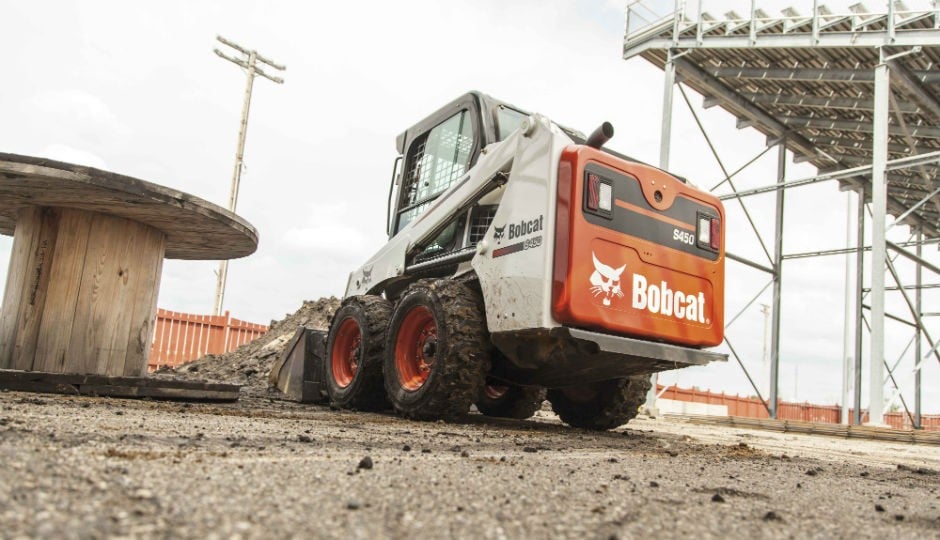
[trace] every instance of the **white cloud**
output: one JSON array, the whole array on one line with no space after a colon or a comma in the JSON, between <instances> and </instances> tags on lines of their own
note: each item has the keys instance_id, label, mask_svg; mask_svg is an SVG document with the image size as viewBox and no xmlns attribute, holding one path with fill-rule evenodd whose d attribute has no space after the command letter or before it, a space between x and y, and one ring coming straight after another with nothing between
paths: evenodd
<instances>
[{"instance_id":1,"label":"white cloud","mask_svg":"<svg viewBox=\"0 0 940 540\"><path fill-rule=\"evenodd\" d=\"M289 250L301 250L308 253L328 256L333 253L358 253L367 247L367 238L358 222L354 219L361 210L354 208L346 201L329 203L315 203L307 205L307 219L305 225L288 228L281 239L283 246Z\"/></svg>"},{"instance_id":2,"label":"white cloud","mask_svg":"<svg viewBox=\"0 0 940 540\"><path fill-rule=\"evenodd\" d=\"M289 229L283 237L284 244L289 248L297 248L324 255L334 252L345 252L350 250L359 251L364 245L364 237L357 229L341 224L323 225Z\"/></svg>"},{"instance_id":3,"label":"white cloud","mask_svg":"<svg viewBox=\"0 0 940 540\"><path fill-rule=\"evenodd\" d=\"M96 168L102 170L108 170L106 162L99 156L90 152L73 148L69 146L61 144L53 144L46 147L36 155L54 160Z\"/></svg>"},{"instance_id":4,"label":"white cloud","mask_svg":"<svg viewBox=\"0 0 940 540\"><path fill-rule=\"evenodd\" d=\"M27 106L35 110L43 119L67 125L79 127L85 132L93 134L97 137L107 136L118 137L127 137L131 132L130 128L120 121L108 106L98 97L86 92L78 90L56 90L44 92L32 98L27 102Z\"/></svg>"}]
</instances>

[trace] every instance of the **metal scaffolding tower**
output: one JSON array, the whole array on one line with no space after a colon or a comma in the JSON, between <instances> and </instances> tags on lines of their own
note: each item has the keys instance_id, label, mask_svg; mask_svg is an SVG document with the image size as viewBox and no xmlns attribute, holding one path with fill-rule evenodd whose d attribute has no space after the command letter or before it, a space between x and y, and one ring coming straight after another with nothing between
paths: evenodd
<instances>
[{"instance_id":1,"label":"metal scaffolding tower","mask_svg":"<svg viewBox=\"0 0 940 540\"><path fill-rule=\"evenodd\" d=\"M861 3L852 5L846 13L835 13L815 0L806 2L809 15L788 6L778 17L767 14L756 0L730 1L748 15L739 15L733 8L718 19L703 9L721 2L636 0L628 4L624 59L640 56L665 71L661 163L668 161L674 90L679 89L724 175L730 191L720 197L739 205L758 238L766 260L755 261L727 252L727 258L767 273L773 287L768 414L777 417L784 260L855 252L858 280L855 293L854 378L854 424L862 423L861 401L863 329L869 326L869 424L882 425L885 405L899 398L914 427L920 427L921 367L931 356L940 361L937 342L924 325L922 270L940 275L940 269L923 258L921 247L940 240L940 0L919 0L920 9L912 9L897 1L888 2L882 11L871 12ZM783 252L785 190L831 180L858 194L858 248L787 254ZM777 146L778 171L775 184L738 191L733 179L741 170L729 172L690 101L685 86L704 96L704 107L719 106L736 117L738 128L752 127L766 136L768 147ZM901 396L901 387L885 355L885 319L902 322L913 329L915 346L913 415ZM776 194L773 244L767 246L745 203L746 197L772 192ZM799 162L810 162L820 174L806 179L786 180L787 151ZM909 309L909 318L885 312L885 291L899 292ZM910 226L916 240L902 244L888 242L885 231L898 224ZM894 262L899 256L915 264L916 284L904 285ZM866 220L870 225L872 246L863 245ZM870 251L870 269L863 282L864 253ZM730 341L725 341L743 369L744 365ZM890 400L884 400L885 382L891 382ZM885 276L890 275L895 286L886 287ZM887 226L887 215L896 219Z\"/></svg>"}]
</instances>

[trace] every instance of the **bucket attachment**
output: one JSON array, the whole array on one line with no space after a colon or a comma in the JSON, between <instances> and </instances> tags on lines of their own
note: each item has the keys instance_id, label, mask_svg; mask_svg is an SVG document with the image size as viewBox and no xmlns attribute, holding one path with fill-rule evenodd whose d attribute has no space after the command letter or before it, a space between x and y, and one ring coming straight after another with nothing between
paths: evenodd
<instances>
[{"instance_id":1,"label":"bucket attachment","mask_svg":"<svg viewBox=\"0 0 940 540\"><path fill-rule=\"evenodd\" d=\"M326 387L323 378L323 360L325 356L327 337L327 331L316 330L301 326L296 331L279 359L275 362L269 375L269 383L290 398L305 403L323 403L327 401Z\"/></svg>"}]
</instances>

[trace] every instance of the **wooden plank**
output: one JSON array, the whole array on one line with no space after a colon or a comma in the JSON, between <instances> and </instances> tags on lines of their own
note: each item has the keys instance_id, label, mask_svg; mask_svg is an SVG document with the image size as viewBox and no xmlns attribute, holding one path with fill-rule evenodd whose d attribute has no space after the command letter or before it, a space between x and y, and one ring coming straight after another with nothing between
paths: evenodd
<instances>
[{"instance_id":1,"label":"wooden plank","mask_svg":"<svg viewBox=\"0 0 940 540\"><path fill-rule=\"evenodd\" d=\"M16 221L18 225L15 232L2 307L0 311L0 368L14 368L14 349L19 318L26 295L29 269L32 263L31 258L39 238L38 231L41 219L39 208L26 208L20 212Z\"/></svg>"},{"instance_id":2,"label":"wooden plank","mask_svg":"<svg viewBox=\"0 0 940 540\"><path fill-rule=\"evenodd\" d=\"M30 255L25 294L20 305L20 310L18 316L18 325L14 342L14 369L35 369L37 343L46 303L46 298L50 282L52 265L55 258L57 238L60 220L60 212L52 208L40 208L39 213L39 230L33 232L36 237L35 251Z\"/></svg>"},{"instance_id":3,"label":"wooden plank","mask_svg":"<svg viewBox=\"0 0 940 540\"><path fill-rule=\"evenodd\" d=\"M109 225L104 214L95 214L92 218L84 268L79 291L79 297L76 305L75 318L70 334L65 371L85 373L98 373L100 350L94 344L102 342L102 310L110 307L108 303L112 280L108 280L108 264L111 253Z\"/></svg>"},{"instance_id":4,"label":"wooden plank","mask_svg":"<svg viewBox=\"0 0 940 540\"><path fill-rule=\"evenodd\" d=\"M12 370L0 370L0 381L44 381L57 383L78 385L85 384L114 385L132 385L154 387L172 386L181 388L222 390L241 386L225 383L213 383L198 381L159 378L155 377L117 377L77 373L51 373L34 371Z\"/></svg>"},{"instance_id":5,"label":"wooden plank","mask_svg":"<svg viewBox=\"0 0 940 540\"><path fill-rule=\"evenodd\" d=\"M144 272L152 272L152 263L148 269L139 265L147 256L141 244L142 237L145 233L141 224L108 216L106 220L109 224L111 240L111 257L105 276L111 288L107 306L99 312L101 316L100 320L104 325L102 348L96 373L111 375L124 375L126 363L132 313L134 305L136 288Z\"/></svg>"},{"instance_id":6,"label":"wooden plank","mask_svg":"<svg viewBox=\"0 0 940 540\"><path fill-rule=\"evenodd\" d=\"M79 388L70 384L25 380L11 380L9 381L0 381L0 389L7 391L12 391L61 394L76 395L80 395Z\"/></svg>"},{"instance_id":7,"label":"wooden plank","mask_svg":"<svg viewBox=\"0 0 940 540\"><path fill-rule=\"evenodd\" d=\"M92 214L63 208L51 272L55 278L51 281L46 299L46 307L38 338L34 368L39 371L60 372L65 370L65 360L74 319L84 265Z\"/></svg>"},{"instance_id":8,"label":"wooden plank","mask_svg":"<svg viewBox=\"0 0 940 540\"><path fill-rule=\"evenodd\" d=\"M123 313L113 315L119 320L126 319L126 325L118 325L113 342L122 344L123 370L115 369L116 374L139 376L145 374L152 339L153 321L162 267L165 244L165 236L159 231L144 224L133 222L136 237L130 253L122 266L130 279L125 278L125 297Z\"/></svg>"},{"instance_id":9,"label":"wooden plank","mask_svg":"<svg viewBox=\"0 0 940 540\"><path fill-rule=\"evenodd\" d=\"M67 345L64 355L65 361L62 371L93 373L98 363L92 353L96 336L91 317L93 304L97 299L100 279L103 271L105 253L100 238L94 238L102 225L93 213L90 217L89 236L86 247L72 324L68 334Z\"/></svg>"},{"instance_id":10,"label":"wooden plank","mask_svg":"<svg viewBox=\"0 0 940 540\"><path fill-rule=\"evenodd\" d=\"M196 389L129 386L101 385L83 385L79 387L80 395L92 395L106 397L141 398L147 398L177 400L208 401L238 401L238 390L210 390Z\"/></svg>"},{"instance_id":11,"label":"wooden plank","mask_svg":"<svg viewBox=\"0 0 940 540\"><path fill-rule=\"evenodd\" d=\"M126 304L125 316L127 320L126 332L123 336L119 334L115 337L122 340L125 345L124 367L121 374L127 376L140 376L145 375L153 337L156 305L162 269L165 238L161 232L141 224L134 224L139 228L137 240L138 248L128 265L131 270L134 283L129 291L130 297Z\"/></svg>"},{"instance_id":12,"label":"wooden plank","mask_svg":"<svg viewBox=\"0 0 940 540\"><path fill-rule=\"evenodd\" d=\"M239 394L240 385L173 380L142 377L109 377L96 375L52 373L12 370L0 370L0 389L23 391L42 392L119 397L211 401L237 401Z\"/></svg>"}]
</instances>

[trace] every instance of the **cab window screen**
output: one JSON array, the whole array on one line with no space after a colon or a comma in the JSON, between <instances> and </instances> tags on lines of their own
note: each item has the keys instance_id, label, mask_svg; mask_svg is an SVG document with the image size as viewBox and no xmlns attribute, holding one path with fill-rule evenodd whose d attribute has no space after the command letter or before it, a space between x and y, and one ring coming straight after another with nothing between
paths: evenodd
<instances>
[{"instance_id":1,"label":"cab window screen","mask_svg":"<svg viewBox=\"0 0 940 540\"><path fill-rule=\"evenodd\" d=\"M428 207L428 203L454 184L468 169L474 139L471 117L468 111L464 110L451 117L434 128L412 145L409 152L408 169L404 177L402 203L398 227L399 231Z\"/></svg>"},{"instance_id":2,"label":"cab window screen","mask_svg":"<svg viewBox=\"0 0 940 540\"><path fill-rule=\"evenodd\" d=\"M521 126L522 122L527 118L527 115L519 111L500 105L497 111L497 117L498 135L500 141L504 140Z\"/></svg>"}]
</instances>

